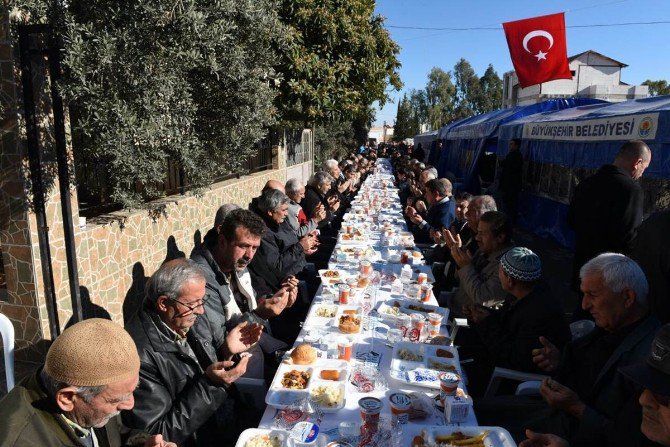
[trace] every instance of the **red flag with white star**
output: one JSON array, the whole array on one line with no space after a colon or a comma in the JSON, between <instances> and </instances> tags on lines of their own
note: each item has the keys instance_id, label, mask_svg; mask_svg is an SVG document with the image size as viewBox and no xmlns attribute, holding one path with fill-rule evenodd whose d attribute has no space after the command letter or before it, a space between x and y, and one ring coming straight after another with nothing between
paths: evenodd
<instances>
[{"instance_id":1,"label":"red flag with white star","mask_svg":"<svg viewBox=\"0 0 670 447\"><path fill-rule=\"evenodd\" d=\"M567 58L567 49L564 13L549 15L503 23L505 33L512 61L521 86L525 87L557 79L572 79Z\"/></svg>"}]
</instances>

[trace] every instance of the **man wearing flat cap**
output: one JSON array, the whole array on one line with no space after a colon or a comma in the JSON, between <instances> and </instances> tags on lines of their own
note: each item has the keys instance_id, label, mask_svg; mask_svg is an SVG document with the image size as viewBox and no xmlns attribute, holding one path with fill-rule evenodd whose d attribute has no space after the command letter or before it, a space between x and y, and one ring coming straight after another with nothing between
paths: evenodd
<instances>
[{"instance_id":1,"label":"man wearing flat cap","mask_svg":"<svg viewBox=\"0 0 670 447\"><path fill-rule=\"evenodd\" d=\"M0 402L0 445L9 447L36 446L117 447L123 445L116 416L123 410L133 409L134 403L133 392L138 384L140 360L133 340L121 326L104 319L88 319L65 329L49 348L44 366L16 386ZM175 445L163 441L160 435L147 439L145 447L165 447Z\"/></svg>"},{"instance_id":2,"label":"man wearing flat cap","mask_svg":"<svg viewBox=\"0 0 670 447\"><path fill-rule=\"evenodd\" d=\"M514 247L503 254L500 260L498 274L503 289L507 293L501 308L497 310L486 308L480 305L464 305L464 311L473 328L470 346L462 346L462 352L472 351L471 355L475 360L468 369L469 389L473 396L484 390L493 368L497 366L528 372L542 372L533 362L532 350L541 347L539 337L544 336L556 341L557 345L562 348L570 339L570 333L561 304L540 281L542 272L540 259L535 253L524 247Z\"/></svg>"}]
</instances>

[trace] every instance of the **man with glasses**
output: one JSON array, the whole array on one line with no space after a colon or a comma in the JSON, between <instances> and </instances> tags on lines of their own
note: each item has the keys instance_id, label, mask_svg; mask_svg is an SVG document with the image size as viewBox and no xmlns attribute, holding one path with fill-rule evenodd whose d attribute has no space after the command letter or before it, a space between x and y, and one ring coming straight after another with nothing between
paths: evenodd
<instances>
[{"instance_id":1,"label":"man with glasses","mask_svg":"<svg viewBox=\"0 0 670 447\"><path fill-rule=\"evenodd\" d=\"M8 447L59 446L100 446L119 447L123 445L119 430L118 415L120 411L130 409L134 406L133 391L138 383L140 360L133 340L121 326L105 319L93 318L75 324L64 330L49 348L44 365L35 373L24 379L0 401L0 445ZM165 442L161 436L155 436L146 440L145 447L176 447L175 444Z\"/></svg>"},{"instance_id":2,"label":"man with glasses","mask_svg":"<svg viewBox=\"0 0 670 447\"><path fill-rule=\"evenodd\" d=\"M207 318L200 318L204 313L206 279L202 270L194 261L181 258L166 263L157 270L148 282L144 307L128 322L127 329L137 346L141 360L139 385L134 394L136 408L122 413L123 423L130 428L153 434L160 434L180 445L217 445L225 435L233 434L234 428L225 423L218 410L233 391L233 382L245 373L249 359L246 351L259 340L262 328L259 324L242 322L226 333L223 325L211 324ZM198 319L198 331L191 330Z\"/></svg>"}]
</instances>

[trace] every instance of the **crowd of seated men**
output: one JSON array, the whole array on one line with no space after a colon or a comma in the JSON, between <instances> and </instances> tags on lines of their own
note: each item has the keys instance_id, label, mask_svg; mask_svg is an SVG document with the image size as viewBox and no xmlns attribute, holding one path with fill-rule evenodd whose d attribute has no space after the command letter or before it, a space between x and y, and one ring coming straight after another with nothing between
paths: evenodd
<instances>
[{"instance_id":1,"label":"crowd of seated men","mask_svg":"<svg viewBox=\"0 0 670 447\"><path fill-rule=\"evenodd\" d=\"M668 212L661 212L639 227L631 228L632 217L642 213L634 209L637 186L633 182L641 176L651 157L649 148L642 141L633 141L623 144L612 165L606 165L577 192L569 216L574 228L588 227L590 255L575 265L581 308L572 314L593 322L574 321L569 327L566 297L555 296L544 277L540 255L515 243L513 223L524 213L515 197L513 206L500 211L493 196L484 194L472 196L468 191L452 191L451 179L439 178L436 170L413 157L410 150L391 153L401 199L405 207L406 220L419 242L430 238L425 255L436 278L434 289L440 305L450 307L451 315L466 318L468 325L459 330L453 343L458 345L469 390L475 401L475 411L479 424L503 426L525 447L670 445L670 326L661 326L661 322L668 322L668 289L670 270L664 251L650 242L670 230ZM546 378L536 387L523 387L524 393L515 394L518 382L503 382L495 397L486 392L497 367L523 373L542 374ZM592 229L596 207L595 199L610 207ZM436 183L440 181L446 184L446 198ZM627 203L621 204L626 193L634 197ZM571 265L565 265L565 277L570 276ZM610 183L613 197L604 196ZM616 247L633 247L618 254ZM570 330L586 326L587 331ZM450 208L453 214L441 211Z\"/></svg>"},{"instance_id":2,"label":"crowd of seated men","mask_svg":"<svg viewBox=\"0 0 670 447\"><path fill-rule=\"evenodd\" d=\"M586 260L578 269L582 311L593 321L592 328L576 337L568 324L564 299L548 287L540 255L515 243L513 224L524 210L514 207L514 217L504 213L491 195L454 191L455 179L412 157L411 148L391 146L354 153L341 160L327 160L304 184L300 179L269 180L246 209L234 204L221 204L201 244L186 258L173 259L158 267L148 282L142 306L124 328L107 320L91 319L71 325L50 347L44 365L14 388L0 403L0 444L11 446L184 446L233 445L243 429L257 426L264 408L259 408L252 396L264 393L286 349L293 345L319 282L315 269L327 266L344 213L379 155L391 159L407 222L435 275L434 292L441 306L449 307L452 315L468 320L454 340L461 353L464 374L480 425L503 425L525 447L670 445L670 326L660 326L669 319L664 314L658 268L649 255L658 249L643 230L631 245L640 255L641 264L658 269L644 269L626 253L601 252ZM498 396L485 395L497 367L547 376L531 394L515 395L515 384L502 385ZM648 164L643 146L622 149L622 158L637 154ZM645 169L630 159L631 176L638 178ZM571 219L579 219L579 211L572 212Z\"/></svg>"}]
</instances>

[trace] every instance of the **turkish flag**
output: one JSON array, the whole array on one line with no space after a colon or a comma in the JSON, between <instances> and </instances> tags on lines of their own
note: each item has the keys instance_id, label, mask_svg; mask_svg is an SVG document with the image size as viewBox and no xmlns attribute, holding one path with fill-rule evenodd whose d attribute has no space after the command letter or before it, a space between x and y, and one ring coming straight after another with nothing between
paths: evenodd
<instances>
[{"instance_id":1,"label":"turkish flag","mask_svg":"<svg viewBox=\"0 0 670 447\"><path fill-rule=\"evenodd\" d=\"M557 79L572 79L568 63L564 13L549 15L503 23L505 33L512 61L518 77L521 88Z\"/></svg>"}]
</instances>

